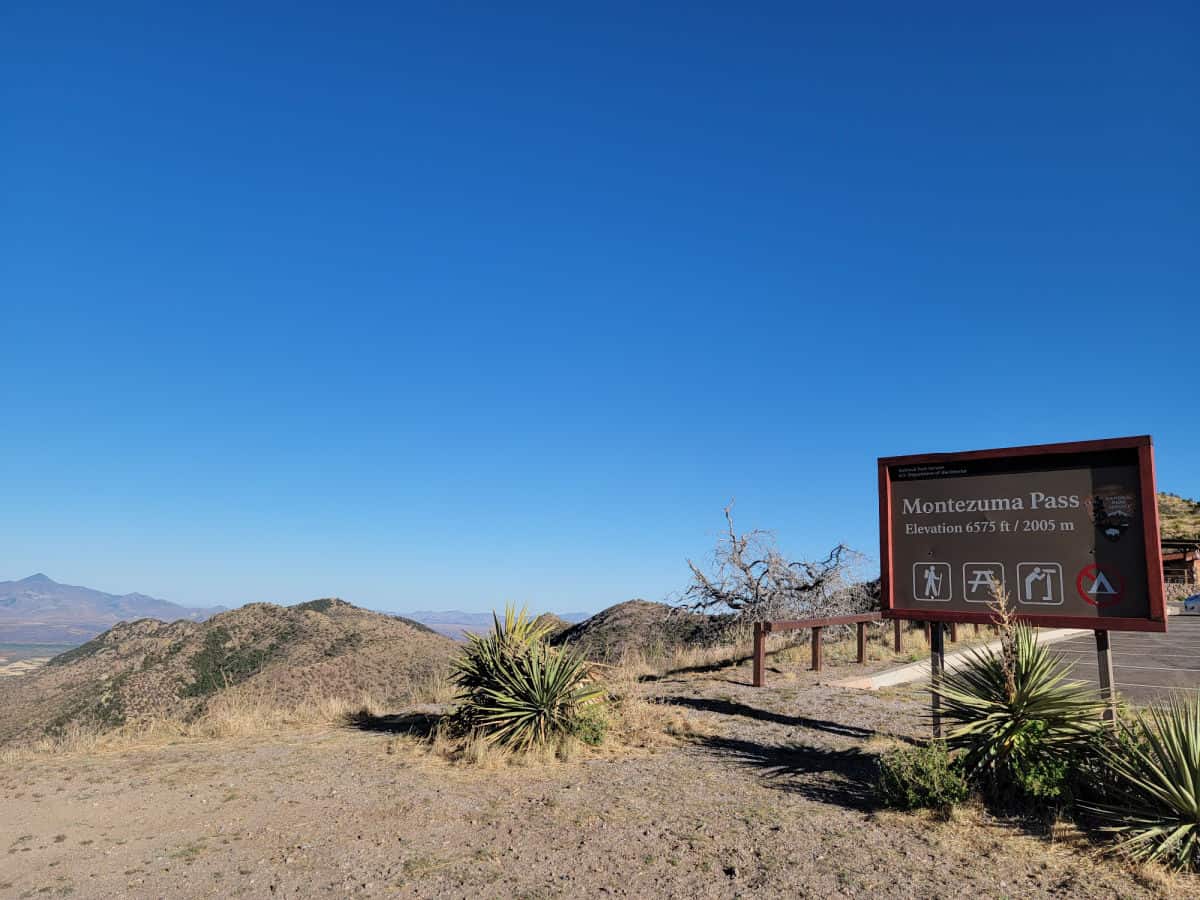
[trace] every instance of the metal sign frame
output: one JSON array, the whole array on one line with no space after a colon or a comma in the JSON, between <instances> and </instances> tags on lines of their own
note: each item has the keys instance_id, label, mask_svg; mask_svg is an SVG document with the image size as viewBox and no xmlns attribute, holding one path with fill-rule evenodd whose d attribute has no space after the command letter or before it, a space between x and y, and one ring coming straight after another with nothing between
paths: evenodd
<instances>
[{"instance_id":1,"label":"metal sign frame","mask_svg":"<svg viewBox=\"0 0 1200 900\"><path fill-rule=\"evenodd\" d=\"M892 548L892 489L891 468L899 465L943 464L976 460L1031 457L1054 454L1079 454L1132 449L1137 450L1139 497L1148 586L1149 616L1145 618L1105 618L1020 612L1017 618L1035 625L1102 630L1166 632L1167 622L1152 441L1148 435L1122 438L993 449L956 453L935 453L879 458L878 463L881 556L881 593L882 615L887 618L921 621L987 624L995 617L988 611L973 612L896 606L894 592L895 579Z\"/></svg>"}]
</instances>

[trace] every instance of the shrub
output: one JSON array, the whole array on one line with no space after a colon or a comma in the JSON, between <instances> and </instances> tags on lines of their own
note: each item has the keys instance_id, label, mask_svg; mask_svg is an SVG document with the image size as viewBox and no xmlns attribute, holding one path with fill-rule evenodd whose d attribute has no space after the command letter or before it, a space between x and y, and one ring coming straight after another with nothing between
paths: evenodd
<instances>
[{"instance_id":1,"label":"shrub","mask_svg":"<svg viewBox=\"0 0 1200 900\"><path fill-rule=\"evenodd\" d=\"M1065 682L1069 667L1038 643L1032 629L1025 625L1012 624L999 654L989 648L971 651L962 667L946 674L941 685L930 689L941 699L943 717L951 726L947 741L949 748L961 751L965 776L996 801L1040 804L1067 794L1068 777L1099 726L1100 700L1082 682Z\"/></svg>"},{"instance_id":2,"label":"shrub","mask_svg":"<svg viewBox=\"0 0 1200 900\"><path fill-rule=\"evenodd\" d=\"M609 725L608 720L603 711L598 705L592 705L584 708L577 716L572 727L572 734L582 742L591 746L598 746L602 744L606 736Z\"/></svg>"},{"instance_id":3,"label":"shrub","mask_svg":"<svg viewBox=\"0 0 1200 900\"><path fill-rule=\"evenodd\" d=\"M552 648L544 641L550 626L530 620L525 609L518 613L508 606L503 622L494 615L494 631L484 636L470 635L467 646L455 663L452 678L458 686L459 723L490 743L499 743L522 749L544 744L572 734L585 707L600 700L603 691L590 685L589 667L583 657L570 650Z\"/></svg>"},{"instance_id":4,"label":"shrub","mask_svg":"<svg viewBox=\"0 0 1200 900\"><path fill-rule=\"evenodd\" d=\"M969 792L967 783L961 773L960 768L951 757L944 743L936 741L928 744L901 748L887 752L880 759L880 770L876 793L885 805L904 809L929 808L947 808L965 800Z\"/></svg>"},{"instance_id":5,"label":"shrub","mask_svg":"<svg viewBox=\"0 0 1200 900\"><path fill-rule=\"evenodd\" d=\"M1122 723L1113 739L1102 746L1105 777L1101 801L1079 805L1098 820L1102 830L1117 838L1116 849L1138 860L1158 860L1171 868L1200 870L1200 694L1187 699L1177 696L1162 705L1151 707L1148 718L1139 713L1131 724Z\"/></svg>"},{"instance_id":6,"label":"shrub","mask_svg":"<svg viewBox=\"0 0 1200 900\"><path fill-rule=\"evenodd\" d=\"M279 648L279 640L265 649L251 646L234 646L232 636L224 626L215 626L208 631L201 649L189 661L194 679L179 692L183 697L205 697L223 689L237 684L258 673L268 663Z\"/></svg>"}]
</instances>

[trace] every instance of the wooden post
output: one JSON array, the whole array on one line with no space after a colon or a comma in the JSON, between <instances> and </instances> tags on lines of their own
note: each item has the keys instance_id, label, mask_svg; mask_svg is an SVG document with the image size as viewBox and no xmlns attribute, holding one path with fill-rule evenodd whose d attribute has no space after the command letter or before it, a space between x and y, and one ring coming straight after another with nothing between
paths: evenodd
<instances>
[{"instance_id":1,"label":"wooden post","mask_svg":"<svg viewBox=\"0 0 1200 900\"><path fill-rule=\"evenodd\" d=\"M821 671L822 665L822 626L813 626L812 631L811 645L812 670L817 672Z\"/></svg>"},{"instance_id":2,"label":"wooden post","mask_svg":"<svg viewBox=\"0 0 1200 900\"><path fill-rule=\"evenodd\" d=\"M924 630L926 645L932 647L931 629L931 625L928 621L924 623Z\"/></svg>"},{"instance_id":3,"label":"wooden post","mask_svg":"<svg viewBox=\"0 0 1200 900\"><path fill-rule=\"evenodd\" d=\"M762 622L755 622L753 628L753 686L758 687L763 687L765 683L765 630Z\"/></svg>"},{"instance_id":4,"label":"wooden post","mask_svg":"<svg viewBox=\"0 0 1200 900\"><path fill-rule=\"evenodd\" d=\"M957 623L950 623L950 641L955 644L958 640L958 627Z\"/></svg>"},{"instance_id":5,"label":"wooden post","mask_svg":"<svg viewBox=\"0 0 1200 900\"><path fill-rule=\"evenodd\" d=\"M858 664L864 664L867 659L867 654L866 631L867 623L863 622L857 623L857 638Z\"/></svg>"},{"instance_id":6,"label":"wooden post","mask_svg":"<svg viewBox=\"0 0 1200 900\"><path fill-rule=\"evenodd\" d=\"M1115 721L1116 711L1116 697L1114 687L1114 679L1112 653L1109 638L1109 632L1105 630L1094 630L1097 651L1098 671L1098 679L1102 698L1106 704L1102 719L1109 722Z\"/></svg>"},{"instance_id":7,"label":"wooden post","mask_svg":"<svg viewBox=\"0 0 1200 900\"><path fill-rule=\"evenodd\" d=\"M944 670L944 651L943 626L940 622L934 624L932 629L931 658L931 683L934 688L940 687ZM931 694L931 705L933 732L934 738L938 739L942 738L942 730L940 710L941 706L940 698L936 692Z\"/></svg>"},{"instance_id":8,"label":"wooden post","mask_svg":"<svg viewBox=\"0 0 1200 900\"><path fill-rule=\"evenodd\" d=\"M901 620L897 619L894 622L894 650L896 654L900 654L902 651L902 625Z\"/></svg>"},{"instance_id":9,"label":"wooden post","mask_svg":"<svg viewBox=\"0 0 1200 900\"><path fill-rule=\"evenodd\" d=\"M973 631L974 635L978 636L980 632L980 627L978 623L974 623L973 626Z\"/></svg>"}]
</instances>

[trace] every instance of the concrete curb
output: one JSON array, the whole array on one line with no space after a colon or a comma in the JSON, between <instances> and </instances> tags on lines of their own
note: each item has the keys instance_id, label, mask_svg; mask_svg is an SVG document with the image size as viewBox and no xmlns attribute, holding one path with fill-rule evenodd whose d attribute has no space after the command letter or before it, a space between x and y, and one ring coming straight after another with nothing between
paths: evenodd
<instances>
[{"instance_id":1,"label":"concrete curb","mask_svg":"<svg viewBox=\"0 0 1200 900\"><path fill-rule=\"evenodd\" d=\"M873 690L930 679L930 662L926 659L870 676L846 679L830 683L834 686L866 690ZM1047 645L1056 643L1092 633L1090 629L1045 629L1038 632L1039 643ZM952 670L963 664L973 650L981 650L986 647L999 652L1001 644L998 639L985 644L945 654L945 670Z\"/></svg>"}]
</instances>

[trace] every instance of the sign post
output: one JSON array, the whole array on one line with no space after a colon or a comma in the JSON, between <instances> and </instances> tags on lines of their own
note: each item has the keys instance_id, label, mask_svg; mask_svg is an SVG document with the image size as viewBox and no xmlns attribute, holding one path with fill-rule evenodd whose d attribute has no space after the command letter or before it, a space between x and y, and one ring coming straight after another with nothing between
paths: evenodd
<instances>
[{"instance_id":1,"label":"sign post","mask_svg":"<svg viewBox=\"0 0 1200 900\"><path fill-rule=\"evenodd\" d=\"M931 664L931 683L934 688L940 688L944 671L944 635L942 623L935 623L932 628L930 654ZM942 730L940 710L941 705L940 696L935 691L931 696L933 736L939 740L942 736Z\"/></svg>"},{"instance_id":2,"label":"sign post","mask_svg":"<svg viewBox=\"0 0 1200 900\"><path fill-rule=\"evenodd\" d=\"M1116 707L1116 698L1113 685L1114 680L1112 655L1108 631L1099 629L1094 632L1097 651L1098 675L1098 680L1105 705L1103 716L1105 721L1115 721Z\"/></svg>"},{"instance_id":3,"label":"sign post","mask_svg":"<svg viewBox=\"0 0 1200 900\"><path fill-rule=\"evenodd\" d=\"M940 623L995 624L989 605L997 588L1009 593L1017 619L1035 626L1085 628L1095 631L1101 671L1099 680L1111 706L1115 696L1108 631L1164 632L1167 628L1159 537L1152 441L1146 436L1106 440L965 452L882 458L878 461L881 539L881 593L884 618L918 620L934 626L929 633L931 652L945 647Z\"/></svg>"}]
</instances>

